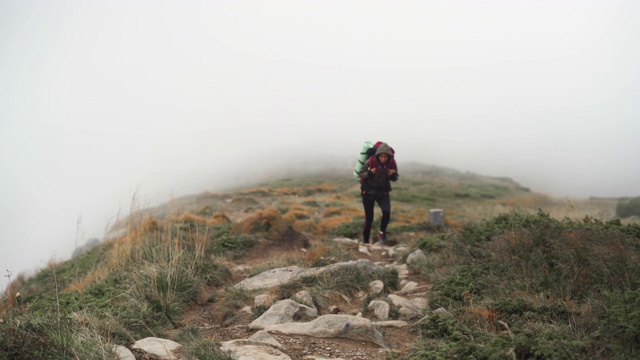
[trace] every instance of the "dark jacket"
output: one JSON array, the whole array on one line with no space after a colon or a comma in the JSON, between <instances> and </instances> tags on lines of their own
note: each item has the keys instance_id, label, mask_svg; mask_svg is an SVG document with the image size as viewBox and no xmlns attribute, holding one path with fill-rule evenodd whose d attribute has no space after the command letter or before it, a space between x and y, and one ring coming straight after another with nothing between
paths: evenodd
<instances>
[{"instance_id":1,"label":"dark jacket","mask_svg":"<svg viewBox=\"0 0 640 360\"><path fill-rule=\"evenodd\" d=\"M375 155L375 159L372 157L366 160L359 174L361 181L361 185L362 195L369 193L385 193L391 191L391 181L397 181L399 177L397 165L392 153L393 153L388 144L384 143L378 147ZM377 157L383 153L388 154L390 157L386 164L382 165ZM390 177L387 173L387 170L396 170ZM375 174L371 170L373 167L378 169Z\"/></svg>"}]
</instances>

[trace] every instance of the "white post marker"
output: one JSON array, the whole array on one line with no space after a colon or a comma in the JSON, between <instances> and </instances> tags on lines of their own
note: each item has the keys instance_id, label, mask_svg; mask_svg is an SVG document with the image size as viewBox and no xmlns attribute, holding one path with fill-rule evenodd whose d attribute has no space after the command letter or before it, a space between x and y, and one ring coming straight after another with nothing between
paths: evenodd
<instances>
[{"instance_id":1,"label":"white post marker","mask_svg":"<svg viewBox=\"0 0 640 360\"><path fill-rule=\"evenodd\" d=\"M433 226L439 227L444 226L445 222L444 217L444 210L442 209L430 209L429 212L429 223Z\"/></svg>"}]
</instances>

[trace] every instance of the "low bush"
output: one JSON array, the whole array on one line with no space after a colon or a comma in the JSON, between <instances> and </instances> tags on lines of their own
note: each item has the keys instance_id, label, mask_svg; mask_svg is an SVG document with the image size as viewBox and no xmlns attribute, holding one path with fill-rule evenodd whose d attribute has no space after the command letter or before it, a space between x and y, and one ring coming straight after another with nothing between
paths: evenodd
<instances>
[{"instance_id":1,"label":"low bush","mask_svg":"<svg viewBox=\"0 0 640 360\"><path fill-rule=\"evenodd\" d=\"M640 216L640 197L635 197L633 198L624 198L619 200L616 209L616 216L621 217L619 218L624 218L632 216Z\"/></svg>"},{"instance_id":2,"label":"low bush","mask_svg":"<svg viewBox=\"0 0 640 360\"><path fill-rule=\"evenodd\" d=\"M557 220L540 211L537 215L505 214L479 224L465 227L460 233L447 240L440 251L433 254L449 261L448 270L440 270L441 277L435 281L429 299L430 309L444 308L449 311L433 313L416 329L420 339L405 359L431 358L438 359L453 358L492 359L496 358L541 359L637 357L640 352L640 310L640 290L640 242L638 225L623 225L618 221L603 222L588 218L581 220ZM429 248L438 242L429 237L418 240L419 246Z\"/></svg>"}]
</instances>

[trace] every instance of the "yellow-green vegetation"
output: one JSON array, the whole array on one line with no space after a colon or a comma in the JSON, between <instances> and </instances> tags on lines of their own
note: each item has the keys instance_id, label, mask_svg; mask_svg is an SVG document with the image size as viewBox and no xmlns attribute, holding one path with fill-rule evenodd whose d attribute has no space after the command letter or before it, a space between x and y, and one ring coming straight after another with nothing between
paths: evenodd
<instances>
[{"instance_id":1,"label":"yellow-green vegetation","mask_svg":"<svg viewBox=\"0 0 640 360\"><path fill-rule=\"evenodd\" d=\"M616 199L567 200L536 194L509 179L485 177L441 168L419 165L404 168L399 182L393 184L390 236L408 247L404 257L417 248L424 250L428 260L411 266L414 272L433 283L427 320L412 327L419 341L402 359L463 359L638 358L640 353L640 227L631 219L615 220ZM358 184L346 170L343 177L318 176L282 179L234 191L185 196L155 208L138 210L113 226L112 238L74 259L50 265L31 278L16 276L0 298L0 359L113 359L113 344L129 344L148 335L172 338L184 343L186 358L231 359L229 354L219 353L216 340L196 327L183 327L180 321L186 310L206 300L215 305L224 326L234 324L242 307L251 304L253 295L234 288L230 265L242 264L245 258L303 234L313 240L307 252L253 264L251 274L281 266L315 267L356 259L357 247L328 241L334 237L360 238L363 220ZM355 269L321 276L300 279L272 290L274 299L285 299L304 289L309 291L317 305L327 305L330 294L351 295L366 288L369 280ZM444 208L447 226L435 229L428 223L428 209ZM398 272L390 270L376 275L390 290L398 287ZM253 318L265 310L265 306L253 308ZM391 307L392 318L397 317L397 309ZM363 312L370 299L363 299ZM434 311L442 306L447 312Z\"/></svg>"}]
</instances>

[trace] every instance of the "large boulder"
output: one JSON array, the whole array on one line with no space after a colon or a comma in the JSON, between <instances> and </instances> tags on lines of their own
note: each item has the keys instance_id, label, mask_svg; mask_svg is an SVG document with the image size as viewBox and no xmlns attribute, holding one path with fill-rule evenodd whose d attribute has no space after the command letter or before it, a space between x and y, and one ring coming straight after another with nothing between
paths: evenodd
<instances>
[{"instance_id":1,"label":"large boulder","mask_svg":"<svg viewBox=\"0 0 640 360\"><path fill-rule=\"evenodd\" d=\"M312 276L317 276L326 274L330 274L333 272L340 271L346 269L353 268L358 269L368 276L372 276L377 273L385 270L385 268L370 261L366 259L359 259L359 260L337 263L322 267L309 269L297 274L295 277L298 278Z\"/></svg>"},{"instance_id":2,"label":"large boulder","mask_svg":"<svg viewBox=\"0 0 640 360\"><path fill-rule=\"evenodd\" d=\"M296 266L289 266L289 267L273 269L261 273L252 277L246 279L234 285L234 288L239 289L243 289L248 291L274 288L283 284L287 283L293 279L297 278L299 274L300 274L306 271Z\"/></svg>"},{"instance_id":3,"label":"large boulder","mask_svg":"<svg viewBox=\"0 0 640 360\"><path fill-rule=\"evenodd\" d=\"M291 360L291 357L290 357L278 349L270 345L243 339L239 340L234 340L225 342L221 344L221 350L227 352L233 353L234 359L239 360Z\"/></svg>"},{"instance_id":4,"label":"large boulder","mask_svg":"<svg viewBox=\"0 0 640 360\"><path fill-rule=\"evenodd\" d=\"M264 327L264 331L279 331L286 334L306 335L315 337L330 338L338 337L370 342L374 343L385 348L390 347L382 334L369 319L347 315L323 315L312 321L304 323L291 323L268 325Z\"/></svg>"},{"instance_id":5,"label":"large boulder","mask_svg":"<svg viewBox=\"0 0 640 360\"><path fill-rule=\"evenodd\" d=\"M166 339L151 337L136 341L132 346L132 349L138 349L143 351L147 354L153 355L161 359L165 359L170 360L178 359L178 357L175 353L182 345L173 341Z\"/></svg>"},{"instance_id":6,"label":"large boulder","mask_svg":"<svg viewBox=\"0 0 640 360\"><path fill-rule=\"evenodd\" d=\"M293 321L296 319L307 319L315 317L319 314L316 309L301 304L293 300L287 299L278 302L271 306L271 308L265 312L259 317L252 322L249 326L250 329L256 330L263 329L268 325L288 323Z\"/></svg>"}]
</instances>

